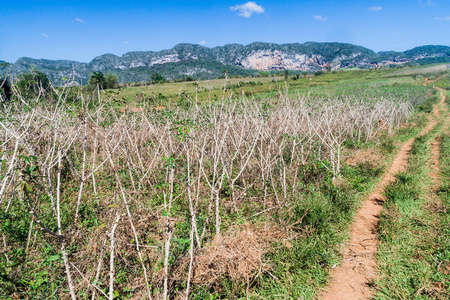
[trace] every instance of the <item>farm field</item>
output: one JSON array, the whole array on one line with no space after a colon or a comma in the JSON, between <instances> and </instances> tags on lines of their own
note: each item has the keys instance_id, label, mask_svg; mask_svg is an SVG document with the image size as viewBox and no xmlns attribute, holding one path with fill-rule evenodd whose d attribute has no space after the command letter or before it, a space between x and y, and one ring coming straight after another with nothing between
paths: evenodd
<instances>
[{"instance_id":1,"label":"farm field","mask_svg":"<svg viewBox=\"0 0 450 300\"><path fill-rule=\"evenodd\" d=\"M449 82L448 70L441 67L400 70L356 70L295 79L288 77L234 78L209 81L159 84L90 92L77 88L57 88L37 101L15 93L12 100L1 104L0 131L0 294L2 299L319 299L332 287L335 271L343 266L353 222L374 191L380 191L380 224L376 223L375 240L368 293L376 299L444 299L450 294L448 235L448 164L449 130L447 90ZM408 153L401 168L391 172L391 164L402 150ZM360 264L356 271L364 275L368 268ZM392 177L388 182L383 179L387 173Z\"/></svg>"},{"instance_id":2,"label":"farm field","mask_svg":"<svg viewBox=\"0 0 450 300\"><path fill-rule=\"evenodd\" d=\"M266 77L234 78L198 81L144 85L143 83L137 84L130 84L117 89L105 91L104 95L113 97L118 105L152 106L175 105L181 100L190 99L195 102L201 103L221 100L229 97L236 99L244 95L248 97L255 97L259 98L276 96L281 91L285 94L287 85L289 94L308 93L323 95L328 94L333 94L341 91L345 92L352 88L358 88L370 86L399 84L404 83L419 84L427 74L422 69L443 71L446 65L438 65L433 68L414 68L408 69L407 75L395 75L401 71L391 70L360 70L344 71L322 74L318 76L311 75L298 77L289 75L286 81L283 74ZM436 74L435 71L429 74ZM225 84L228 87L224 90Z\"/></svg>"}]
</instances>

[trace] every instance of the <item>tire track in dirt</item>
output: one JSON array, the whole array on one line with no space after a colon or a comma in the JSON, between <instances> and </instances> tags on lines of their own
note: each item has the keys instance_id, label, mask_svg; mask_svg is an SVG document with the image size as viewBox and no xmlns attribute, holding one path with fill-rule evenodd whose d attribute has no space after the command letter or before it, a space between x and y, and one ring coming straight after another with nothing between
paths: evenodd
<instances>
[{"instance_id":1,"label":"tire track in dirt","mask_svg":"<svg viewBox=\"0 0 450 300\"><path fill-rule=\"evenodd\" d=\"M383 195L384 187L395 180L395 174L404 170L407 165L409 155L414 139L414 137L403 144L393 161L389 169L375 189L363 202L357 213L354 221L351 226L350 239L343 252L343 262L331 271L331 281L321 298L325 300L337 299L341 300L350 299L348 300L369 299L375 294L370 288L371 284L376 277L377 268L375 257L379 244L377 228L379 220L379 215L382 211L384 198ZM427 133L437 124L437 120L433 117L439 116L439 109L437 104L433 109L433 114L427 117L429 122L419 135L423 135ZM441 99L439 106L443 105L445 98L442 89L437 88L441 93Z\"/></svg>"}]
</instances>

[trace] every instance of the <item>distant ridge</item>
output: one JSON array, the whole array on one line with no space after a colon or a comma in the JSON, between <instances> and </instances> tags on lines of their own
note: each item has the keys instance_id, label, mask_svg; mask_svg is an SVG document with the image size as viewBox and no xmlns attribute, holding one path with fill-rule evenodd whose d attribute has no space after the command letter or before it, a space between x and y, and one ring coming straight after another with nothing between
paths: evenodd
<instances>
[{"instance_id":1,"label":"distant ridge","mask_svg":"<svg viewBox=\"0 0 450 300\"><path fill-rule=\"evenodd\" d=\"M14 77L24 72L28 72L34 69L44 72L54 84L61 85L74 76L76 84L85 84L92 72L100 71L106 73L111 72L117 74L120 82L137 82L150 80L150 76L156 71L168 79L176 79L188 76L201 79L212 79L223 75L225 70L231 75L253 75L261 71L293 70L305 72L313 72L327 68L333 69L358 67L363 68L371 68L383 66L405 64L424 64L442 62L450 62L450 47L435 45L420 46L403 52L385 51L377 53L361 46L344 43L323 43L315 42L280 44L255 42L248 45L232 44L212 48L208 48L200 45L183 43L177 45L171 49L159 51L140 51L128 52L121 56L106 54L97 57L87 64L75 61L38 59L23 57L7 67L6 72Z\"/></svg>"}]
</instances>

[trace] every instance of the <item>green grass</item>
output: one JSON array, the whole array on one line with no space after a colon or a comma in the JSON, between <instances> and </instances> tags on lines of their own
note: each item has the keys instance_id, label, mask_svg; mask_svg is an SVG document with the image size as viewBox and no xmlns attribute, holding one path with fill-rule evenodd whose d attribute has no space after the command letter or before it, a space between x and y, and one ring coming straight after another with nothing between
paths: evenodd
<instances>
[{"instance_id":1,"label":"green grass","mask_svg":"<svg viewBox=\"0 0 450 300\"><path fill-rule=\"evenodd\" d=\"M450 72L445 74L444 74L439 77L434 83L434 86L446 89L446 90L450 90Z\"/></svg>"},{"instance_id":2,"label":"green grass","mask_svg":"<svg viewBox=\"0 0 450 300\"><path fill-rule=\"evenodd\" d=\"M435 136L442 124L433 132L418 138L414 141L407 169L396 176L396 182L388 186L385 191L386 200L384 204L384 209L380 217L379 234L381 243L376 257L379 265L379 277L376 281L378 292L375 299L447 299L450 295L450 277L446 267L450 268L450 245L449 216L448 212L449 204L448 192L446 192L444 183L438 197L431 192L433 184L429 176L430 142ZM444 136L442 140L441 156L442 178L449 172L448 156L450 144L449 136Z\"/></svg>"},{"instance_id":3,"label":"green grass","mask_svg":"<svg viewBox=\"0 0 450 300\"><path fill-rule=\"evenodd\" d=\"M392 72L391 75L395 76L400 75L398 76L412 75L433 76L436 74L439 74L443 72L448 72L448 63L444 64L440 63L438 64L428 65L424 66L412 67L405 68L397 71Z\"/></svg>"},{"instance_id":4,"label":"green grass","mask_svg":"<svg viewBox=\"0 0 450 300\"><path fill-rule=\"evenodd\" d=\"M222 99L224 95L223 88L227 82L225 98L232 95L238 98L244 93L247 97L266 98L274 97L287 89L290 95L309 94L322 96L339 95L360 90L364 92L397 85L420 86L424 82L422 77L417 78L413 75L391 76L393 70L388 69L372 70L336 71L313 77L302 77L296 80L291 77L285 81L283 76L257 77L221 79L190 82L169 83L135 86L131 84L119 89L108 90L103 92L117 101L119 106L127 105L132 107L149 106L173 106L184 97L200 103L208 101L216 101Z\"/></svg>"}]
</instances>

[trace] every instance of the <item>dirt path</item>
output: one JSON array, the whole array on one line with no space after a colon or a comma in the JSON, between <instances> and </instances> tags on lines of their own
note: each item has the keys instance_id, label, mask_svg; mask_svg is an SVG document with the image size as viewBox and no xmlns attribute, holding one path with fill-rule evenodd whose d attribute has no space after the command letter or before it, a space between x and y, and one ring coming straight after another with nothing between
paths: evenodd
<instances>
[{"instance_id":1,"label":"dirt path","mask_svg":"<svg viewBox=\"0 0 450 300\"><path fill-rule=\"evenodd\" d=\"M389 183L395 180L395 174L402 171L407 165L410 150L414 139L411 139L403 144L389 169L385 174L376 188L364 201L356 216L355 220L351 227L350 240L343 253L343 262L337 267L332 270L331 275L332 279L328 288L322 296L322 300L329 300L333 299L346 300L369 299L374 293L370 288L370 283L375 279L376 273L376 265L375 256L379 243L377 229L379 215L383 207L382 203L384 199L383 194L384 187ZM436 119L431 116L428 116L429 123L419 135L427 134L437 123ZM433 110L433 114L436 118L440 111L437 104ZM441 89L441 98L440 105L443 105L445 98Z\"/></svg>"}]
</instances>

